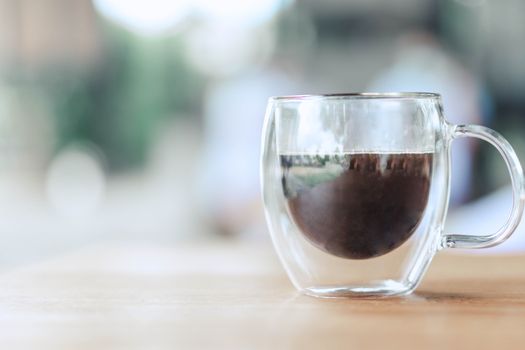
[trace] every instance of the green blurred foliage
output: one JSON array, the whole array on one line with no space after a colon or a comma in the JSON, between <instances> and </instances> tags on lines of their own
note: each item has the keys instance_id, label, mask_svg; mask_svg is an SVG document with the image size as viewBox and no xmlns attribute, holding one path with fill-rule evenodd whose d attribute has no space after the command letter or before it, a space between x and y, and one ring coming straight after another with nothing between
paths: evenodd
<instances>
[{"instance_id":1,"label":"green blurred foliage","mask_svg":"<svg viewBox=\"0 0 525 350\"><path fill-rule=\"evenodd\" d=\"M159 123L162 119L199 114L205 79L196 73L186 63L182 55L182 41L179 36L151 37L140 37L108 23L103 24L104 49L102 58L95 66L88 69L57 67L46 72L42 83L52 102L58 138L56 146L57 151L72 142L87 141L99 147L107 158L110 170L118 171L141 166L146 159L150 146L154 140Z\"/></svg>"}]
</instances>

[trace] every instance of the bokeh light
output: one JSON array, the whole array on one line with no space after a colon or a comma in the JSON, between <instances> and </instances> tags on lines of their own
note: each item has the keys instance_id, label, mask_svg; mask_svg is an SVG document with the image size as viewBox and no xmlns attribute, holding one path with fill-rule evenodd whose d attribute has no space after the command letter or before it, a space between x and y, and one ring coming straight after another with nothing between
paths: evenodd
<instances>
[{"instance_id":1,"label":"bokeh light","mask_svg":"<svg viewBox=\"0 0 525 350\"><path fill-rule=\"evenodd\" d=\"M219 22L232 23L244 27L256 26L269 20L282 8L289 5L292 1L280 0L259 0L240 2L232 0L224 1L202 0L195 1L183 0L172 1L160 0L94 0L95 7L105 16L139 33L149 35L159 34L171 28L191 16L200 18L207 22Z\"/></svg>"},{"instance_id":2,"label":"bokeh light","mask_svg":"<svg viewBox=\"0 0 525 350\"><path fill-rule=\"evenodd\" d=\"M78 218L84 218L89 216L95 212L103 199L106 185L106 176L104 170L103 159L100 153L95 146L88 144L76 144L68 147L62 150L52 161L49 167L47 175L47 185L46 187L48 199L55 210L60 214L67 217Z\"/></svg>"},{"instance_id":3,"label":"bokeh light","mask_svg":"<svg viewBox=\"0 0 525 350\"><path fill-rule=\"evenodd\" d=\"M187 16L190 10L191 5L191 1L181 0L172 1L162 0L94 0L95 6L102 14L128 28L142 34L151 35L157 34L173 27Z\"/></svg>"}]
</instances>

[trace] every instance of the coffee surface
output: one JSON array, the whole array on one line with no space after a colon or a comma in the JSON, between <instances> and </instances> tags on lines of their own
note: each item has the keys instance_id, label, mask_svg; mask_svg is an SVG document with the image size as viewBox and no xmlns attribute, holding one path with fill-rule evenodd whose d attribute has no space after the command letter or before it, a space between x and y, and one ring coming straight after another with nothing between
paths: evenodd
<instances>
[{"instance_id":1,"label":"coffee surface","mask_svg":"<svg viewBox=\"0 0 525 350\"><path fill-rule=\"evenodd\" d=\"M410 238L421 220L428 201L433 157L432 153L348 153L328 155L314 154L281 155L282 185L289 213L295 224L306 239L319 248L332 255L352 259L366 259L383 255L397 248Z\"/></svg>"}]
</instances>

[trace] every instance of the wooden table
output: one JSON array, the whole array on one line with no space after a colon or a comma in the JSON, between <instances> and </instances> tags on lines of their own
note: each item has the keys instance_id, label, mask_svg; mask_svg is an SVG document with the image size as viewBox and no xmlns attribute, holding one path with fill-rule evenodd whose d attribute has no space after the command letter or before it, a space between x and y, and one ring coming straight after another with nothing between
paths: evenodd
<instances>
[{"instance_id":1,"label":"wooden table","mask_svg":"<svg viewBox=\"0 0 525 350\"><path fill-rule=\"evenodd\" d=\"M403 298L372 300L322 300L297 294L286 278L268 241L247 242L197 242L188 244L114 243L89 247L77 252L31 265L8 270L0 274L0 349L293 349L366 348L399 349L502 348L525 348L525 256L475 256L440 254L435 260L422 285L415 295Z\"/></svg>"}]
</instances>

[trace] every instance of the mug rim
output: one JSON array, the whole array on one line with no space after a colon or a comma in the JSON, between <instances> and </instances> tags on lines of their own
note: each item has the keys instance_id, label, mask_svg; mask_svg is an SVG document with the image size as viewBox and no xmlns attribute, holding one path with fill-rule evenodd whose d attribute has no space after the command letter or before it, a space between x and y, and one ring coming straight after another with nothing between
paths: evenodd
<instances>
[{"instance_id":1,"label":"mug rim","mask_svg":"<svg viewBox=\"0 0 525 350\"><path fill-rule=\"evenodd\" d=\"M441 99L441 95L439 93L429 92L352 92L348 93L341 93L319 94L308 94L292 95L274 96L270 97L270 101L288 102L299 101L322 100L369 99Z\"/></svg>"}]
</instances>

